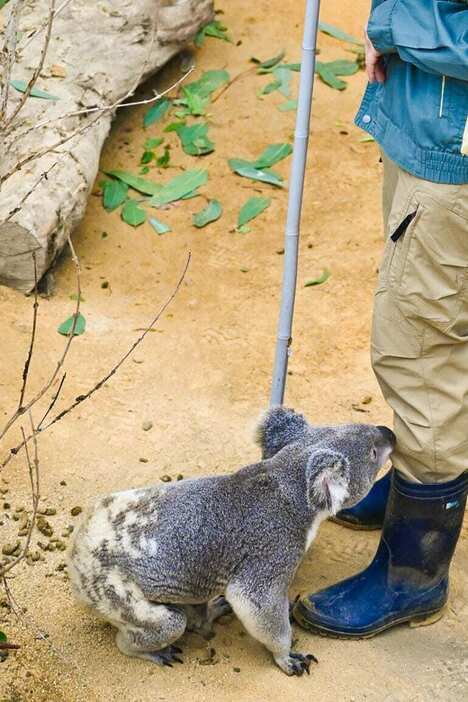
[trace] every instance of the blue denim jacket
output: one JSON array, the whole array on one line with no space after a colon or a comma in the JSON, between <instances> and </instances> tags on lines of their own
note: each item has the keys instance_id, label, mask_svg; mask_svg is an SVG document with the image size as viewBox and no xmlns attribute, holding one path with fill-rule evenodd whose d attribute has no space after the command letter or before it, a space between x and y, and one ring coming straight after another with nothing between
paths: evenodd
<instances>
[{"instance_id":1,"label":"blue denim jacket","mask_svg":"<svg viewBox=\"0 0 468 702\"><path fill-rule=\"evenodd\" d=\"M454 2L450 0L373 0L367 33L375 48L385 55L387 78L383 84L369 84L356 119L356 124L373 136L390 159L415 176L435 182L453 184L468 183L468 1Z\"/></svg>"}]
</instances>

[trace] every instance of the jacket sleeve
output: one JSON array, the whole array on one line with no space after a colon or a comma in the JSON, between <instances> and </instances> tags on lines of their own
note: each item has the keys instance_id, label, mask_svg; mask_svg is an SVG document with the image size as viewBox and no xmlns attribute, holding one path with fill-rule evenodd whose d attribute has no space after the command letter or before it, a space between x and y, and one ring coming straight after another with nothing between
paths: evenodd
<instances>
[{"instance_id":1,"label":"jacket sleeve","mask_svg":"<svg viewBox=\"0 0 468 702\"><path fill-rule=\"evenodd\" d=\"M397 52L402 60L413 64L422 70L433 74L444 75L458 79L468 81L468 3L445 0L384 0L371 12L367 29L370 40L376 49L384 54Z\"/></svg>"}]
</instances>

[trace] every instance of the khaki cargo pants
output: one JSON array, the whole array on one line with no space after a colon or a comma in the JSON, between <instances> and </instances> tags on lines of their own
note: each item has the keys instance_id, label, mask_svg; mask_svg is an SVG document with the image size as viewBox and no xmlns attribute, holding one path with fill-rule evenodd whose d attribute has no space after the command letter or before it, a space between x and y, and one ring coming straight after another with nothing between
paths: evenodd
<instances>
[{"instance_id":1,"label":"khaki cargo pants","mask_svg":"<svg viewBox=\"0 0 468 702\"><path fill-rule=\"evenodd\" d=\"M447 481L455 478L468 469L468 184L454 186L429 182L412 176L384 157L384 179L383 202L386 243L376 291L371 346L373 367L385 398L394 411L394 422L397 444L392 463L407 479L422 483Z\"/></svg>"}]
</instances>

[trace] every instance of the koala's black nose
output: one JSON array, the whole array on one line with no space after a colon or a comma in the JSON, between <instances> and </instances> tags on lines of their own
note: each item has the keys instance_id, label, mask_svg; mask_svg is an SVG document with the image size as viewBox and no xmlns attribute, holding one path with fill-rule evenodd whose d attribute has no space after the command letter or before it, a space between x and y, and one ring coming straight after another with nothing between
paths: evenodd
<instances>
[{"instance_id":1,"label":"koala's black nose","mask_svg":"<svg viewBox=\"0 0 468 702\"><path fill-rule=\"evenodd\" d=\"M388 428L389 427L383 426L377 426L377 428L381 433L387 442L388 442L393 446L395 446L396 442L396 437L393 431Z\"/></svg>"}]
</instances>

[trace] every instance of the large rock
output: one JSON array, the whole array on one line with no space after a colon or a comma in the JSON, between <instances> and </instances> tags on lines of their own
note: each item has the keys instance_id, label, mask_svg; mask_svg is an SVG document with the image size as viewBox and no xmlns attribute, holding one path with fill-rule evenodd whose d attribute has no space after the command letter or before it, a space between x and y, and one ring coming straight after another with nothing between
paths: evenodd
<instances>
[{"instance_id":1,"label":"large rock","mask_svg":"<svg viewBox=\"0 0 468 702\"><path fill-rule=\"evenodd\" d=\"M61 98L55 102L30 98L19 116L17 129L0 145L0 177L8 172L28 154L55 143L92 119L95 115L69 117L32 132L30 127L42 121L91 106L113 104L130 91L141 74L142 81L160 68L213 17L213 0L111 0L104 2L89 0L73 0L55 20L51 42L38 87ZM62 249L70 232L83 216L88 196L96 176L102 147L109 130L113 114L107 112L91 127L56 150L26 164L2 184L0 194L0 282L28 293L34 286L34 270L31 251L36 250L38 277L45 273ZM40 38L30 43L14 68L12 78L28 80L37 61L43 43ZM29 33L47 17L48 0L26 3L20 22L21 31ZM12 89L9 108L13 108L20 95ZM58 67L65 70L66 78L53 77Z\"/></svg>"}]
</instances>

